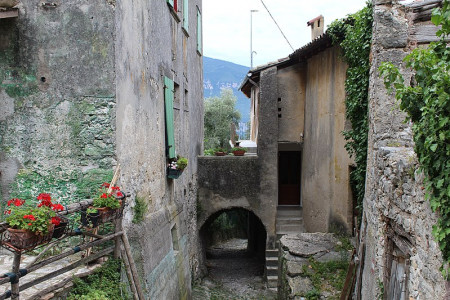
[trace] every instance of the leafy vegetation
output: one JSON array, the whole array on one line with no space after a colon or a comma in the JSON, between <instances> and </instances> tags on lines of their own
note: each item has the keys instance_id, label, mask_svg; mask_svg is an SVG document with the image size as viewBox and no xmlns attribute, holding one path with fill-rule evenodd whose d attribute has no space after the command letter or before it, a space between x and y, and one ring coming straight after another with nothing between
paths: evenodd
<instances>
[{"instance_id":1,"label":"leafy vegetation","mask_svg":"<svg viewBox=\"0 0 450 300\"><path fill-rule=\"evenodd\" d=\"M383 63L380 68L381 75L387 88L395 90L395 96L400 104L400 108L408 113L409 118L413 123L413 128L415 147L421 169L426 176L425 182L426 192L426 197L430 200L431 208L438 213L439 217L437 224L433 228L433 234L439 243L446 265L442 267L443 275L449 280L450 246L450 110L450 49L444 39L450 34L450 12L449 1L445 0L441 9L435 9L432 14L432 23L443 26L436 34L442 40L430 44L427 48L418 48L412 51L404 60L407 68L411 68L414 72L410 86L404 84L405 80L398 69L391 63Z\"/></svg>"},{"instance_id":2,"label":"leafy vegetation","mask_svg":"<svg viewBox=\"0 0 450 300\"><path fill-rule=\"evenodd\" d=\"M137 224L141 223L144 219L144 218L146 211L147 213L148 205L144 198L136 196L135 201L135 206L133 207L134 215L132 222L135 224Z\"/></svg>"},{"instance_id":3,"label":"leafy vegetation","mask_svg":"<svg viewBox=\"0 0 450 300\"><path fill-rule=\"evenodd\" d=\"M348 65L345 84L346 98L346 118L351 122L352 128L343 132L346 142L346 149L349 153L355 159L356 167L351 173L350 177L351 183L354 189L360 216L362 212L362 203L364 198L367 155L368 123L368 95L370 63L369 58L372 34L372 25L373 21L372 12L372 3L368 1L366 7L356 13L351 15L344 19L334 21L329 27L327 32L331 37L334 44L340 45L344 60Z\"/></svg>"},{"instance_id":4,"label":"leafy vegetation","mask_svg":"<svg viewBox=\"0 0 450 300\"><path fill-rule=\"evenodd\" d=\"M239 112L236 108L236 98L233 94L233 91L229 89L224 89L221 93L220 97L205 98L204 113L204 141L205 149L220 147L227 147L230 136L230 126L233 122L237 127L241 116Z\"/></svg>"},{"instance_id":5,"label":"leafy vegetation","mask_svg":"<svg viewBox=\"0 0 450 300\"><path fill-rule=\"evenodd\" d=\"M120 280L120 275L119 271L121 266L121 261L119 260L109 259L105 264L98 269L91 275L84 279L74 278L74 285L67 299L70 300L78 300L80 299L87 300L130 299L129 295L125 292L124 285Z\"/></svg>"},{"instance_id":6,"label":"leafy vegetation","mask_svg":"<svg viewBox=\"0 0 450 300\"><path fill-rule=\"evenodd\" d=\"M338 291L342 291L345 280L349 263L347 259L337 260L325 262L320 262L311 257L309 259L309 264L302 267L303 274L311 279L314 288L305 296L309 300L320 299L321 291L325 290L324 289L332 287L333 290Z\"/></svg>"}]
</instances>

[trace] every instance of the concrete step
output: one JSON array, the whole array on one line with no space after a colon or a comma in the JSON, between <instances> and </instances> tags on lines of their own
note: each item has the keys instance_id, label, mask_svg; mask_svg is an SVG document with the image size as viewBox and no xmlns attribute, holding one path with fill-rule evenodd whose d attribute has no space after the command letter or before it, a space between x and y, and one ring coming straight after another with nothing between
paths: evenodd
<instances>
[{"instance_id":1,"label":"concrete step","mask_svg":"<svg viewBox=\"0 0 450 300\"><path fill-rule=\"evenodd\" d=\"M303 218L300 216L284 216L280 217L277 217L276 221L278 225L279 224L298 223L302 223L303 222Z\"/></svg>"},{"instance_id":2,"label":"concrete step","mask_svg":"<svg viewBox=\"0 0 450 300\"><path fill-rule=\"evenodd\" d=\"M266 272L267 276L278 276L278 267L273 266L269 266L266 268Z\"/></svg>"},{"instance_id":3,"label":"concrete step","mask_svg":"<svg viewBox=\"0 0 450 300\"><path fill-rule=\"evenodd\" d=\"M269 288L277 288L278 282L278 276L267 276L267 280Z\"/></svg>"},{"instance_id":4,"label":"concrete step","mask_svg":"<svg viewBox=\"0 0 450 300\"><path fill-rule=\"evenodd\" d=\"M266 267L273 266L278 267L278 257L266 257Z\"/></svg>"},{"instance_id":5,"label":"concrete step","mask_svg":"<svg viewBox=\"0 0 450 300\"><path fill-rule=\"evenodd\" d=\"M278 249L267 249L266 252L266 257L278 257L279 252Z\"/></svg>"}]
</instances>

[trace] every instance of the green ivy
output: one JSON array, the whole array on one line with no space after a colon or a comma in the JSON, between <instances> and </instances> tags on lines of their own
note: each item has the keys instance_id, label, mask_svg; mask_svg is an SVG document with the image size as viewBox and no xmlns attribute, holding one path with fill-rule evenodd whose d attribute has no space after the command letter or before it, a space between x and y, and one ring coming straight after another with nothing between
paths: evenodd
<instances>
[{"instance_id":1,"label":"green ivy","mask_svg":"<svg viewBox=\"0 0 450 300\"><path fill-rule=\"evenodd\" d=\"M404 60L406 66L415 72L410 86L404 84L404 79L397 68L391 63L383 63L379 68L385 84L388 89L394 89L396 98L400 104L400 108L408 113L410 119L413 123L413 131L415 147L421 169L426 176L425 182L426 196L430 201L431 207L439 216L437 224L433 228L433 234L438 242L447 266L442 267L443 275L449 279L450 247L450 118L450 49L444 39L450 34L450 12L449 1L445 0L441 9L435 9L432 14L432 21L436 26L441 25L436 35L442 39L438 42L433 42L426 48L418 48L412 51Z\"/></svg>"},{"instance_id":2,"label":"green ivy","mask_svg":"<svg viewBox=\"0 0 450 300\"><path fill-rule=\"evenodd\" d=\"M368 126L368 98L369 76L370 64L369 57L371 45L373 16L372 18L372 6L371 2L367 2L366 7L356 13L349 16L345 19L337 20L331 23L326 33L331 36L333 43L340 46L342 50L343 59L348 65L345 84L346 98L346 118L351 122L352 128L343 132L346 142L346 149L355 160L356 168L350 173L350 179L357 201L357 208L361 217L363 198L364 198L367 156Z\"/></svg>"}]
</instances>

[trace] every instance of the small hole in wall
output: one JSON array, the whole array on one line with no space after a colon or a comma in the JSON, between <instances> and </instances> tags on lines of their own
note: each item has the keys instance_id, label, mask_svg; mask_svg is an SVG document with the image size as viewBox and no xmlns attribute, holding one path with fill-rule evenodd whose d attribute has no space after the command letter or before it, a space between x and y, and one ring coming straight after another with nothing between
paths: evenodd
<instances>
[{"instance_id":1,"label":"small hole in wall","mask_svg":"<svg viewBox=\"0 0 450 300\"><path fill-rule=\"evenodd\" d=\"M278 98L278 102L281 102L281 98Z\"/></svg>"},{"instance_id":2,"label":"small hole in wall","mask_svg":"<svg viewBox=\"0 0 450 300\"><path fill-rule=\"evenodd\" d=\"M280 108L278 108L278 110L280 113L282 109Z\"/></svg>"},{"instance_id":3,"label":"small hole in wall","mask_svg":"<svg viewBox=\"0 0 450 300\"><path fill-rule=\"evenodd\" d=\"M282 114L280 112L278 115L278 118L281 118L282 116Z\"/></svg>"},{"instance_id":4,"label":"small hole in wall","mask_svg":"<svg viewBox=\"0 0 450 300\"><path fill-rule=\"evenodd\" d=\"M184 196L186 196L187 192L185 188L184 191Z\"/></svg>"},{"instance_id":5,"label":"small hole in wall","mask_svg":"<svg viewBox=\"0 0 450 300\"><path fill-rule=\"evenodd\" d=\"M45 77L41 77L40 80L41 82L45 83L46 82L46 78Z\"/></svg>"}]
</instances>

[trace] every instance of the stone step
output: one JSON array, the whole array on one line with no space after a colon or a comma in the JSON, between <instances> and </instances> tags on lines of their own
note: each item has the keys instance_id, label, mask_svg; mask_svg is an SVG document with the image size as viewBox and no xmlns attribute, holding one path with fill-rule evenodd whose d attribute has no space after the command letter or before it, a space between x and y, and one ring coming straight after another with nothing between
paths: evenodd
<instances>
[{"instance_id":1,"label":"stone step","mask_svg":"<svg viewBox=\"0 0 450 300\"><path fill-rule=\"evenodd\" d=\"M278 267L273 266L269 266L266 268L266 272L267 276L278 276Z\"/></svg>"},{"instance_id":2,"label":"stone step","mask_svg":"<svg viewBox=\"0 0 450 300\"><path fill-rule=\"evenodd\" d=\"M282 217L277 217L276 222L277 224L281 224L298 223L303 223L303 218L300 216L284 216Z\"/></svg>"},{"instance_id":3,"label":"stone step","mask_svg":"<svg viewBox=\"0 0 450 300\"><path fill-rule=\"evenodd\" d=\"M278 276L267 276L267 280L269 288L277 288L278 282Z\"/></svg>"},{"instance_id":4,"label":"stone step","mask_svg":"<svg viewBox=\"0 0 450 300\"><path fill-rule=\"evenodd\" d=\"M266 249L266 257L278 257L279 252L278 249Z\"/></svg>"},{"instance_id":5,"label":"stone step","mask_svg":"<svg viewBox=\"0 0 450 300\"><path fill-rule=\"evenodd\" d=\"M283 232L301 233L305 231L303 225L304 224L295 224L283 225L279 225L277 224L276 228L276 232L279 233Z\"/></svg>"},{"instance_id":6,"label":"stone step","mask_svg":"<svg viewBox=\"0 0 450 300\"><path fill-rule=\"evenodd\" d=\"M266 267L273 266L279 267L278 266L278 257L266 257Z\"/></svg>"}]
</instances>

